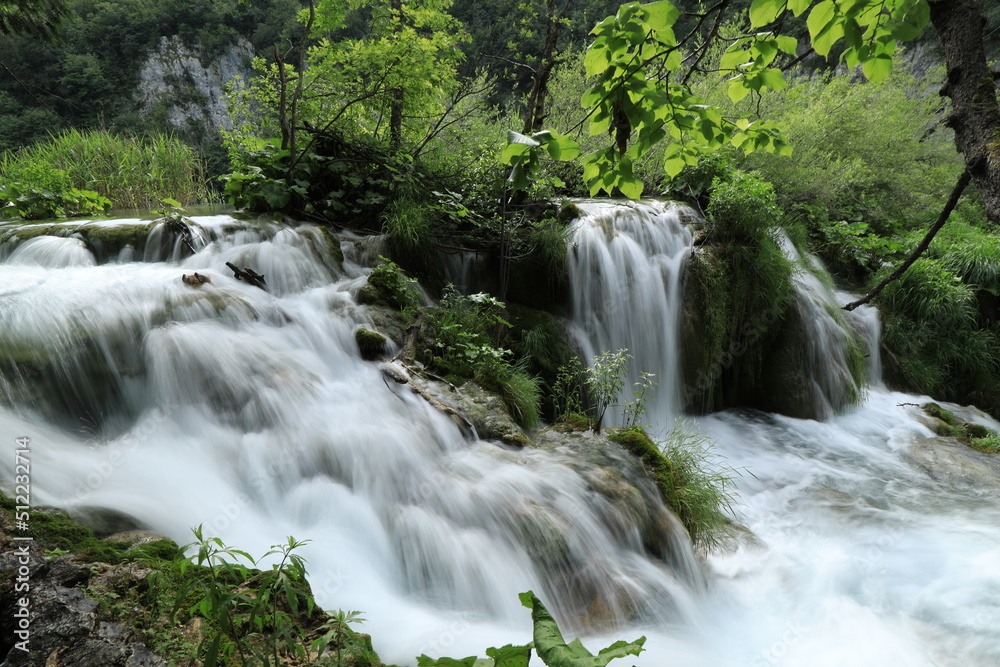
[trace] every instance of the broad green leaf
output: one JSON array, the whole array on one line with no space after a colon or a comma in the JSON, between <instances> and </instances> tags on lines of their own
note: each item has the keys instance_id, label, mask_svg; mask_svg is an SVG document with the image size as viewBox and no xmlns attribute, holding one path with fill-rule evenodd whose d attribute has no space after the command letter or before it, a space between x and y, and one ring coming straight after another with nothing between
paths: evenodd
<instances>
[{"instance_id":1,"label":"broad green leaf","mask_svg":"<svg viewBox=\"0 0 1000 667\"><path fill-rule=\"evenodd\" d=\"M578 143L567 136L551 133L550 140L544 144L552 158L559 161L567 161L576 159L581 153Z\"/></svg>"},{"instance_id":2,"label":"broad green leaf","mask_svg":"<svg viewBox=\"0 0 1000 667\"><path fill-rule=\"evenodd\" d=\"M719 69L725 71L732 70L745 63L746 63L749 58L749 53L743 49L736 49L738 50L729 51L724 54L720 60Z\"/></svg>"},{"instance_id":3,"label":"broad green leaf","mask_svg":"<svg viewBox=\"0 0 1000 667\"><path fill-rule=\"evenodd\" d=\"M670 71L675 71L679 69L683 63L683 57L682 52L678 49L673 49L668 53L666 58L664 61L664 67Z\"/></svg>"},{"instance_id":4,"label":"broad green leaf","mask_svg":"<svg viewBox=\"0 0 1000 667\"><path fill-rule=\"evenodd\" d=\"M776 38L776 43L779 50L790 55L795 55L797 48L797 39L793 37L785 35L778 35Z\"/></svg>"},{"instance_id":5,"label":"broad green leaf","mask_svg":"<svg viewBox=\"0 0 1000 667\"><path fill-rule=\"evenodd\" d=\"M765 69L759 76L759 78L764 85L774 90L781 90L786 89L787 85L780 70L771 68L773 69Z\"/></svg>"},{"instance_id":6,"label":"broad green leaf","mask_svg":"<svg viewBox=\"0 0 1000 667\"><path fill-rule=\"evenodd\" d=\"M813 0L788 0L787 5L788 10L792 12L795 16L799 16L809 7Z\"/></svg>"},{"instance_id":7,"label":"broad green leaf","mask_svg":"<svg viewBox=\"0 0 1000 667\"><path fill-rule=\"evenodd\" d=\"M533 138L514 131L508 130L508 135L507 139L509 144L523 144L529 146L540 146L540 142Z\"/></svg>"},{"instance_id":8,"label":"broad green leaf","mask_svg":"<svg viewBox=\"0 0 1000 667\"><path fill-rule=\"evenodd\" d=\"M827 25L819 35L811 41L816 52L824 57L828 55L833 46L844 34L844 24L835 20Z\"/></svg>"},{"instance_id":9,"label":"broad green leaf","mask_svg":"<svg viewBox=\"0 0 1000 667\"><path fill-rule=\"evenodd\" d=\"M665 0L641 6L647 13L647 17L646 22L651 29L658 32L667 30L673 26L680 14L679 10L671 3ZM668 46L677 41L674 38L673 42L667 42Z\"/></svg>"},{"instance_id":10,"label":"broad green leaf","mask_svg":"<svg viewBox=\"0 0 1000 667\"><path fill-rule=\"evenodd\" d=\"M531 149L529 145L521 143L509 143L504 149L500 158L500 163L509 165L513 164L515 160L529 153Z\"/></svg>"},{"instance_id":11,"label":"broad green leaf","mask_svg":"<svg viewBox=\"0 0 1000 667\"><path fill-rule=\"evenodd\" d=\"M531 645L515 646L509 644L499 648L487 648L486 653L493 661L496 667L528 667L531 654Z\"/></svg>"},{"instance_id":12,"label":"broad green leaf","mask_svg":"<svg viewBox=\"0 0 1000 667\"><path fill-rule=\"evenodd\" d=\"M477 665L478 660L476 656L471 656L461 659L456 659L445 657L434 659L424 654L417 658L417 663L418 667L473 667ZM490 661L490 665L494 661Z\"/></svg>"},{"instance_id":13,"label":"broad green leaf","mask_svg":"<svg viewBox=\"0 0 1000 667\"><path fill-rule=\"evenodd\" d=\"M765 39L758 41L751 50L751 54L754 55L756 61L759 66L768 66L774 59L778 52L777 46L774 40Z\"/></svg>"},{"instance_id":14,"label":"broad green leaf","mask_svg":"<svg viewBox=\"0 0 1000 667\"><path fill-rule=\"evenodd\" d=\"M740 102L750 91L741 77L736 79L732 80L728 88L728 94L731 100L735 103Z\"/></svg>"},{"instance_id":15,"label":"broad green leaf","mask_svg":"<svg viewBox=\"0 0 1000 667\"><path fill-rule=\"evenodd\" d=\"M519 595L523 605L531 609L534 628L534 648L547 667L604 667L613 659L627 655L637 655L641 652L645 636L631 643L617 642L594 657L583 645L578 638L567 645L555 621L542 603L532 592L528 591Z\"/></svg>"},{"instance_id":16,"label":"broad green leaf","mask_svg":"<svg viewBox=\"0 0 1000 667\"><path fill-rule=\"evenodd\" d=\"M753 0L749 12L751 23L753 27L759 27L773 22L780 12L784 4L781 0Z\"/></svg>"},{"instance_id":17,"label":"broad green leaf","mask_svg":"<svg viewBox=\"0 0 1000 667\"><path fill-rule=\"evenodd\" d=\"M878 83L887 78L891 71L893 63L891 57L886 55L881 54L877 56L869 59L862 63L862 69L865 76L874 83Z\"/></svg>"},{"instance_id":18,"label":"broad green leaf","mask_svg":"<svg viewBox=\"0 0 1000 667\"><path fill-rule=\"evenodd\" d=\"M828 26L835 16L836 8L833 0L823 0L814 7L807 18L807 24L811 38L814 42L819 34ZM821 55L826 55L826 53L821 53Z\"/></svg>"}]
</instances>

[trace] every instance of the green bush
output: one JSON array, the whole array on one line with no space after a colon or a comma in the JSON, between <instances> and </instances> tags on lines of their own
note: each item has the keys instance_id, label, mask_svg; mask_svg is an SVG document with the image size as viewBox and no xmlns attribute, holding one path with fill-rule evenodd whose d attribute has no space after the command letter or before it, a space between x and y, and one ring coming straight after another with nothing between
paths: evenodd
<instances>
[{"instance_id":1,"label":"green bush","mask_svg":"<svg viewBox=\"0 0 1000 667\"><path fill-rule=\"evenodd\" d=\"M452 286L448 286L437 308L427 314L427 331L430 342L429 352L432 364L445 374L474 379L485 387L498 393L512 416L523 426L534 427L540 422L541 393L539 377L527 373L527 360L513 362L511 350L501 346L511 325L503 318L505 304L486 294L461 295Z\"/></svg>"}]
</instances>

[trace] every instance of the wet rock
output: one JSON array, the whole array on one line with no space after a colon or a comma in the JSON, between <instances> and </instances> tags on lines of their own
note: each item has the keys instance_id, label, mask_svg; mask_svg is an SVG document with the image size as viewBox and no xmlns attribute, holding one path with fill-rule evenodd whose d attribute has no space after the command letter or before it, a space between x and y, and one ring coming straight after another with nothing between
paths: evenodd
<instances>
[{"instance_id":1,"label":"wet rock","mask_svg":"<svg viewBox=\"0 0 1000 667\"><path fill-rule=\"evenodd\" d=\"M918 438L903 451L902 456L925 472L932 478L958 488L994 492L1000 488L1000 457L971 449L971 442L967 438L953 437Z\"/></svg>"},{"instance_id":2,"label":"wet rock","mask_svg":"<svg viewBox=\"0 0 1000 667\"><path fill-rule=\"evenodd\" d=\"M355 339L361 354L362 358L368 361L373 361L381 358L386 354L387 341L386 337L379 333L362 327L355 332Z\"/></svg>"},{"instance_id":3,"label":"wet rock","mask_svg":"<svg viewBox=\"0 0 1000 667\"><path fill-rule=\"evenodd\" d=\"M210 278L202 274L196 272L190 275L186 274L182 274L181 280L186 284L193 287L199 287L204 284L212 282Z\"/></svg>"},{"instance_id":4,"label":"wet rock","mask_svg":"<svg viewBox=\"0 0 1000 667\"><path fill-rule=\"evenodd\" d=\"M532 441L508 413L501 399L473 382L467 382L459 388L438 381L414 377L415 381L430 394L445 404L463 414L473 425L479 437L485 440L496 440L508 445L519 447L533 445Z\"/></svg>"}]
</instances>

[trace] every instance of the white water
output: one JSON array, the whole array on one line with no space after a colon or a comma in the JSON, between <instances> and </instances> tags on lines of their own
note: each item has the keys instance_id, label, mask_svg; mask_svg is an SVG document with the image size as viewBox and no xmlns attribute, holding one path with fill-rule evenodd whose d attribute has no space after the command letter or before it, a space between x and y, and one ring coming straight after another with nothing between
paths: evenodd
<instances>
[{"instance_id":1,"label":"white water","mask_svg":"<svg viewBox=\"0 0 1000 667\"><path fill-rule=\"evenodd\" d=\"M463 656L530 638L530 616L516 594L533 589L572 631L620 626L638 620L660 626L688 616L704 583L685 537L636 461L618 449L584 444L574 448L510 450L494 443L465 440L452 422L411 393L387 387L377 364L362 362L352 335L359 325L372 326L367 309L357 306L351 292L364 283L365 268L347 262L342 272L314 254L316 230L248 226L225 216L196 219L198 254L169 262L126 262L136 254L124 250L116 263L97 265L74 238L37 239L8 250L0 271L0 349L7 351L0 373L0 434L30 437L33 501L74 510L98 507L120 510L182 544L190 541L192 526L258 555L290 535L313 540L305 551L317 600L324 607L362 610L383 660L410 665L420 653ZM269 293L234 280L226 261L266 274ZM180 247L167 236L147 245L146 254L179 256ZM180 276L198 271L212 282L196 289L183 283ZM13 455L0 461L3 480L13 480Z\"/></svg>"},{"instance_id":2,"label":"white water","mask_svg":"<svg viewBox=\"0 0 1000 667\"><path fill-rule=\"evenodd\" d=\"M0 345L30 344L62 361L43 375L0 371L0 434L31 437L34 503L118 508L183 543L196 523L228 542L258 554L290 534L314 540L306 550L317 598L327 608L361 609L383 660L412 665L417 654L464 656L531 637L528 614L515 595L531 587L556 609L565 625L596 632L604 624L628 623L604 634L608 640L648 634L647 651L625 665L1000 665L1000 508L995 487L936 480L908 460L904 453L913 437L930 435L904 403L922 400L873 388L865 404L823 423L747 412L726 412L698 422L720 442L716 451L741 472L736 513L762 543L708 558L706 588L701 588L681 545L667 541L671 567L644 554L632 498L639 498L657 518L655 493L647 482L626 493L635 462L614 451L511 451L489 443L464 441L453 425L410 394L389 392L374 365L361 362L351 335L369 316L351 298L366 270L350 263L334 274L310 252L309 231L232 230L182 262L91 264L75 244L39 243L0 264ZM670 348L671 315L601 311L595 332L621 321L642 323L593 344L632 349L640 368L654 362L668 397L677 371ZM673 306L665 281L686 242L683 232L651 262L617 233L606 250L593 238L592 251L630 259L629 267L650 266L617 286L604 274L605 291L591 303L616 298L613 289L649 288L641 278L655 275L649 296L619 295L617 302L654 310ZM49 424L65 405L89 410L89 431L69 433ZM266 273L271 294L232 280L225 260ZM201 292L180 283L180 275L197 271L213 279ZM0 459L3 480L12 480L13 456ZM208 229L238 224L218 218L199 220ZM662 335L643 352L644 332ZM621 480L600 463L626 469ZM586 640L595 651L604 636Z\"/></svg>"},{"instance_id":3,"label":"white water","mask_svg":"<svg viewBox=\"0 0 1000 667\"><path fill-rule=\"evenodd\" d=\"M828 288L816 275L823 267L785 243L787 256L802 267L794 275L796 304L810 338L805 363L813 379L817 412L829 418L823 423L749 411L729 411L698 419L698 427L718 441L714 451L738 471L736 516L760 541L709 557L710 587L687 622L664 635L662 629L646 628L656 652L643 664L841 666L1000 665L1000 478L963 478L962 471L936 475L914 464L906 450L916 438L932 436L912 405L929 399L888 392L881 381L878 311L866 306L846 316L846 324L858 330L867 347L871 385L863 405L842 412L843 384L851 382L847 369L848 333L830 312L854 297ZM657 368L658 379L673 397L679 384L676 341L678 304L662 302L677 291L673 270L661 273L645 268L683 262L687 238L676 234L666 250L642 240L676 228L671 217L600 208L577 224L573 315L587 354L629 347L639 368ZM649 418L661 432L668 430L678 412L669 399L651 405ZM659 317L666 323L659 337L642 338ZM632 275L636 266L651 284L637 284ZM994 429L1000 425L985 417L972 417Z\"/></svg>"},{"instance_id":4,"label":"white water","mask_svg":"<svg viewBox=\"0 0 1000 667\"><path fill-rule=\"evenodd\" d=\"M584 213L575 223L568 261L574 328L573 332L588 365L596 354L627 349L634 359L625 378L623 397L630 398L642 371L653 373L658 386L647 401L650 414L662 417L678 415L681 405L679 378L680 355L678 332L682 268L691 246L691 234L681 222L688 213L686 209L656 202L630 203L626 205L596 202L579 204ZM607 424L621 423L621 409L612 406L605 418Z\"/></svg>"}]
</instances>

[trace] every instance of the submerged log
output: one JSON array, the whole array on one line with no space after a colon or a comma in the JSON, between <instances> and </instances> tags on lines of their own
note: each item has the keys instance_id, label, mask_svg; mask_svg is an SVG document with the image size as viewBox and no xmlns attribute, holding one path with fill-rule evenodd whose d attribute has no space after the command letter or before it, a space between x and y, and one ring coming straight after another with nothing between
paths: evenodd
<instances>
[{"instance_id":1,"label":"submerged log","mask_svg":"<svg viewBox=\"0 0 1000 667\"><path fill-rule=\"evenodd\" d=\"M229 262L226 262L226 266L232 270L237 280L241 280L257 287L267 292L265 279L264 275L258 274L253 270L247 267L241 269Z\"/></svg>"}]
</instances>

